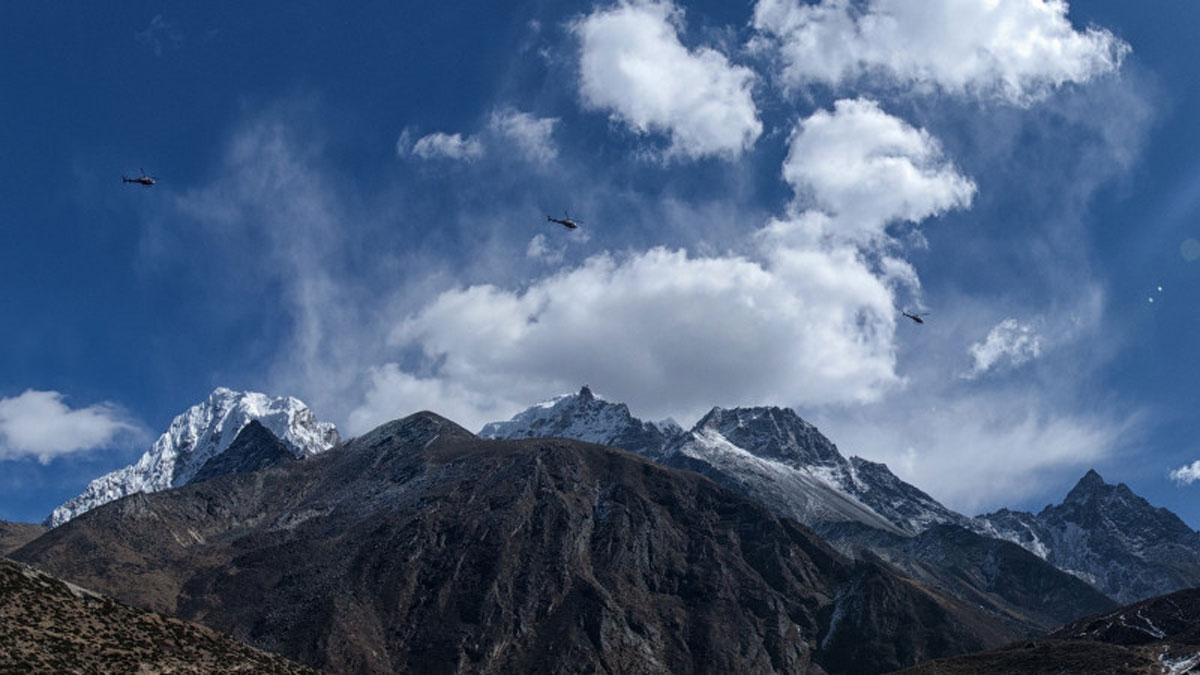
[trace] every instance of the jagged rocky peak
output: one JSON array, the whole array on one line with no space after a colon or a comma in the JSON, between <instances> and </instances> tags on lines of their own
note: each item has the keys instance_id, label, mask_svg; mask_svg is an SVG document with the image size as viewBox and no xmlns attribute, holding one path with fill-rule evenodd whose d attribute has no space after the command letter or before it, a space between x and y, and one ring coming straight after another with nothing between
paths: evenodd
<instances>
[{"instance_id":1,"label":"jagged rocky peak","mask_svg":"<svg viewBox=\"0 0 1200 675\"><path fill-rule=\"evenodd\" d=\"M1105 488L1109 486L1095 469L1090 469L1068 493L1063 503L1076 503L1085 501L1090 498L1095 496Z\"/></svg>"},{"instance_id":2,"label":"jagged rocky peak","mask_svg":"<svg viewBox=\"0 0 1200 675\"><path fill-rule=\"evenodd\" d=\"M255 418L242 428L235 439L225 451L209 459L194 476L190 482L198 482L225 475L255 471L269 466L296 459L290 449Z\"/></svg>"},{"instance_id":3,"label":"jagged rocky peak","mask_svg":"<svg viewBox=\"0 0 1200 675\"><path fill-rule=\"evenodd\" d=\"M846 460L832 443L811 424L802 419L791 408L763 407L724 409L718 407L713 409L695 425L694 430L710 429L719 433L727 440L737 446L749 450L756 456L782 462L794 466L840 466L846 464Z\"/></svg>"},{"instance_id":4,"label":"jagged rocky peak","mask_svg":"<svg viewBox=\"0 0 1200 675\"><path fill-rule=\"evenodd\" d=\"M227 451L246 425L255 419L282 443L294 457L300 458L323 452L337 444L339 437L334 424L319 421L311 410L300 400L291 396L274 397L254 392L239 392L219 386L203 402L193 406L175 418L166 430L136 463L92 481L84 492L55 509L45 523L54 527L100 505L137 492L152 492L188 484L211 459ZM230 461L229 466L239 466L240 462ZM205 478L213 477L212 472L206 472Z\"/></svg>"},{"instance_id":5,"label":"jagged rocky peak","mask_svg":"<svg viewBox=\"0 0 1200 675\"><path fill-rule=\"evenodd\" d=\"M1200 536L1170 510L1153 506L1124 484L1110 485L1096 471L1090 470L1071 490L1060 504L1047 506L1037 514L1004 510L976 518L982 532L1020 544L1058 567L1083 579L1119 602L1130 602L1200 584Z\"/></svg>"},{"instance_id":6,"label":"jagged rocky peak","mask_svg":"<svg viewBox=\"0 0 1200 675\"><path fill-rule=\"evenodd\" d=\"M518 414L508 421L487 423L478 434L482 438L509 439L548 437L568 438L613 446L650 456L657 456L672 438L682 433L682 429L670 419L660 423L645 422L632 416L625 403L614 403L594 394L585 384L578 393L562 395L536 405Z\"/></svg>"}]
</instances>

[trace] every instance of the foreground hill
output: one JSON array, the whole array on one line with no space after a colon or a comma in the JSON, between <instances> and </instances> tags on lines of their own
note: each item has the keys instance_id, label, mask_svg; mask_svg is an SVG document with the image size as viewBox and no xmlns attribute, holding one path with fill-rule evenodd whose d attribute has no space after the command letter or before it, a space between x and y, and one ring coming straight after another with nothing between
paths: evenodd
<instances>
[{"instance_id":1,"label":"foreground hill","mask_svg":"<svg viewBox=\"0 0 1200 675\"><path fill-rule=\"evenodd\" d=\"M129 606L79 588L15 562L0 559L0 672L59 673L75 672L104 673L207 673L218 672L273 673L311 673L309 669L257 650L210 629Z\"/></svg>"},{"instance_id":2,"label":"foreground hill","mask_svg":"<svg viewBox=\"0 0 1200 675\"><path fill-rule=\"evenodd\" d=\"M967 675L977 673L1091 673L1180 675L1200 671L1200 589L1191 589L1153 598L1078 620L1041 639L1014 644L1004 648L929 662L904 672L916 675Z\"/></svg>"},{"instance_id":3,"label":"foreground hill","mask_svg":"<svg viewBox=\"0 0 1200 675\"><path fill-rule=\"evenodd\" d=\"M570 440L488 441L428 412L388 424L319 456L148 495L134 495L83 514L14 552L13 556L137 604L205 623L255 645L331 671L449 673L484 672L761 673L880 672L941 656L998 646L1018 636L985 613L895 575L878 562L847 560L805 528L698 475L667 468L621 450Z\"/></svg>"},{"instance_id":4,"label":"foreground hill","mask_svg":"<svg viewBox=\"0 0 1200 675\"><path fill-rule=\"evenodd\" d=\"M40 525L25 523L16 523L5 521L0 521L0 556L5 556L11 551L19 548L42 534L46 529Z\"/></svg>"}]
</instances>

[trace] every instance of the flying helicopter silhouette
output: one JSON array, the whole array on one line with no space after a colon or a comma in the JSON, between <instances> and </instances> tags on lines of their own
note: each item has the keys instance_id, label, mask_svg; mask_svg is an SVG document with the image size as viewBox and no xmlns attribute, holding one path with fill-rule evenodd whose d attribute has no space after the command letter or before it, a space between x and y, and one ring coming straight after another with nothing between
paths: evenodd
<instances>
[{"instance_id":1,"label":"flying helicopter silhouette","mask_svg":"<svg viewBox=\"0 0 1200 675\"><path fill-rule=\"evenodd\" d=\"M554 222L560 224L569 229L576 229L583 222L578 220L572 219L566 211L564 211L564 218L560 219L548 215L546 219L550 222Z\"/></svg>"},{"instance_id":2,"label":"flying helicopter silhouette","mask_svg":"<svg viewBox=\"0 0 1200 675\"><path fill-rule=\"evenodd\" d=\"M901 313L903 316L908 318L918 324L925 324L923 317L928 315L928 312L922 313L911 313L902 310Z\"/></svg>"},{"instance_id":3,"label":"flying helicopter silhouette","mask_svg":"<svg viewBox=\"0 0 1200 675\"><path fill-rule=\"evenodd\" d=\"M122 178L123 183L135 183L147 187L153 186L156 182L156 178L147 175L144 169L140 169L141 175L135 178L129 178L123 175Z\"/></svg>"}]
</instances>

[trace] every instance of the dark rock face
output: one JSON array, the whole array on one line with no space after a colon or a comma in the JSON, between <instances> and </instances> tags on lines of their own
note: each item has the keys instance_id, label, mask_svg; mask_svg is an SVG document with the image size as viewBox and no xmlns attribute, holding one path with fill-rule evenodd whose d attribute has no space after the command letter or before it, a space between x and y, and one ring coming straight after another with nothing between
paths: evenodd
<instances>
[{"instance_id":1,"label":"dark rock face","mask_svg":"<svg viewBox=\"0 0 1200 675\"><path fill-rule=\"evenodd\" d=\"M169 672L188 673L224 672L265 673L315 673L310 669L257 650L210 629L128 606L109 598L79 588L15 562L0 559L0 668L0 672L59 673L74 672L107 673Z\"/></svg>"},{"instance_id":2,"label":"dark rock face","mask_svg":"<svg viewBox=\"0 0 1200 675\"><path fill-rule=\"evenodd\" d=\"M1038 635L1078 618L1115 607L1116 603L1083 581L1054 567L1016 544L980 535L955 525L936 525L914 537L901 537L862 526L847 526L823 533L835 546L862 547L886 560L907 576L945 590L956 597L1009 621L1014 628L1027 635Z\"/></svg>"},{"instance_id":3,"label":"dark rock face","mask_svg":"<svg viewBox=\"0 0 1200 675\"><path fill-rule=\"evenodd\" d=\"M196 483L224 475L254 471L283 462L296 460L292 450L257 420L251 420L238 434L227 449L205 462L189 483Z\"/></svg>"},{"instance_id":4,"label":"dark rock face","mask_svg":"<svg viewBox=\"0 0 1200 675\"><path fill-rule=\"evenodd\" d=\"M14 523L0 520L0 556L4 556L36 538L46 531L45 527L40 525L27 523Z\"/></svg>"},{"instance_id":5,"label":"dark rock face","mask_svg":"<svg viewBox=\"0 0 1200 675\"><path fill-rule=\"evenodd\" d=\"M924 674L1023 673L1112 673L1116 674L1169 673L1190 673L1200 671L1200 589L1190 589L1147 600L1075 621L1043 638L1013 644L1004 648L928 662L903 672Z\"/></svg>"},{"instance_id":6,"label":"dark rock face","mask_svg":"<svg viewBox=\"0 0 1200 675\"><path fill-rule=\"evenodd\" d=\"M1052 633L1050 638L1091 640L1109 644L1128 645L1144 645L1162 642L1195 645L1200 652L1200 588L1193 588L1153 598L1119 608L1115 610L1078 620Z\"/></svg>"},{"instance_id":7,"label":"dark rock face","mask_svg":"<svg viewBox=\"0 0 1200 675\"><path fill-rule=\"evenodd\" d=\"M625 452L568 440L486 441L435 415L423 413L388 424L323 455L149 495L136 495L88 512L13 554L135 603L194 619L266 648L335 672L484 672L763 673L882 672L930 658L1002 644L1018 635L983 612L896 576L876 561L845 559L802 526L694 474L671 470Z\"/></svg>"},{"instance_id":8,"label":"dark rock face","mask_svg":"<svg viewBox=\"0 0 1200 675\"><path fill-rule=\"evenodd\" d=\"M757 408L713 409L695 425L695 429L713 429L738 447L749 449L757 456L782 462L795 467L836 466L845 461L835 446L813 426L788 409L776 407Z\"/></svg>"},{"instance_id":9,"label":"dark rock face","mask_svg":"<svg viewBox=\"0 0 1200 675\"><path fill-rule=\"evenodd\" d=\"M995 535L1011 540L1042 556L1049 562L1084 579L1103 592L1121 602L1128 602L1200 585L1200 535L1167 509L1154 507L1123 484L1109 485L1094 471L1089 471L1069 493L1060 505L1047 507L1037 514L1005 510L979 517Z\"/></svg>"}]
</instances>

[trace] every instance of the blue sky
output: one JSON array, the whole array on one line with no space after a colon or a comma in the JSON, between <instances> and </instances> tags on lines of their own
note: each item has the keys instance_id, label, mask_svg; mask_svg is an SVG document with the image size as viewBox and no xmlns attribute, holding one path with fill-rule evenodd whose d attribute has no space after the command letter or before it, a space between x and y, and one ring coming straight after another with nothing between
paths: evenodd
<instances>
[{"instance_id":1,"label":"blue sky","mask_svg":"<svg viewBox=\"0 0 1200 675\"><path fill-rule=\"evenodd\" d=\"M8 5L0 8L0 146L1 308L0 366L0 519L38 521L92 478L133 461L174 416L219 386L298 396L349 435L420 409L434 409L473 428L583 384L647 417L691 423L711 406L787 404L818 425L846 452L878 460L951 506L969 512L1054 502L1090 467L1200 526L1200 421L1195 412L1200 251L1200 106L1195 39L1200 8L1182 0L1149 11L1126 2L951 2L757 0L744 3L462 3L424 8L386 3L255 3L218 9L186 3ZM569 232L544 220L569 209L585 226ZM143 168L160 182L150 189L119 182ZM901 318L900 309L930 311L923 327Z\"/></svg>"}]
</instances>

